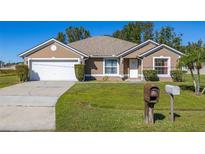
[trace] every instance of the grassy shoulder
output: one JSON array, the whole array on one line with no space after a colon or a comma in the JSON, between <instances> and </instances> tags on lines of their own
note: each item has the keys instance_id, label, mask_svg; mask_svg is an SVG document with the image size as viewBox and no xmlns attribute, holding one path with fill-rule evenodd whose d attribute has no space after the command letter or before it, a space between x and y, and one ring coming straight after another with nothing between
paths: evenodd
<instances>
[{"instance_id":1,"label":"grassy shoulder","mask_svg":"<svg viewBox=\"0 0 205 154\"><path fill-rule=\"evenodd\" d=\"M160 86L160 100L158 104L156 104L155 109L156 124L151 126L144 125L143 118L143 111L144 107L143 96L143 83L85 83L81 84L79 83L75 85L60 98L56 107L56 113L57 131L205 131L205 111L205 95L201 96L195 96L191 90L192 82L188 79L183 83L166 83L160 82L156 83ZM170 107L169 96L165 93L164 88L165 84L175 84L180 86L182 90L180 96L175 97L175 112L177 115L176 122L172 124L169 120L169 111Z\"/></svg>"},{"instance_id":2,"label":"grassy shoulder","mask_svg":"<svg viewBox=\"0 0 205 154\"><path fill-rule=\"evenodd\" d=\"M1 88L13 85L19 83L19 78L15 75L0 75L0 88Z\"/></svg>"}]
</instances>

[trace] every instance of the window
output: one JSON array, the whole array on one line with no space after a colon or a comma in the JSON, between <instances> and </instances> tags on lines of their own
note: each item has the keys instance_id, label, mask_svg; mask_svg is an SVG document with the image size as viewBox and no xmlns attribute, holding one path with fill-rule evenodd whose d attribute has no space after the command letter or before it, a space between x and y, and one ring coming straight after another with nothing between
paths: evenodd
<instances>
[{"instance_id":1,"label":"window","mask_svg":"<svg viewBox=\"0 0 205 154\"><path fill-rule=\"evenodd\" d=\"M117 60L118 59L105 59L104 68L104 73L107 74L117 74L117 71L118 67L117 64L118 66L117 62L118 63Z\"/></svg>"},{"instance_id":2,"label":"window","mask_svg":"<svg viewBox=\"0 0 205 154\"><path fill-rule=\"evenodd\" d=\"M158 72L156 73L160 75L164 75L168 74L168 58L155 58L154 61L155 59L154 63L155 67L153 68Z\"/></svg>"}]
</instances>

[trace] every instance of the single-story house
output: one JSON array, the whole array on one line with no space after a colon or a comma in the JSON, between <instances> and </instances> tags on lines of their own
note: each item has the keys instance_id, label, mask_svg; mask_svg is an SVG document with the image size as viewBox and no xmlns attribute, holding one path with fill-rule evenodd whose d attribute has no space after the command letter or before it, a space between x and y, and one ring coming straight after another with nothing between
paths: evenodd
<instances>
[{"instance_id":1,"label":"single-story house","mask_svg":"<svg viewBox=\"0 0 205 154\"><path fill-rule=\"evenodd\" d=\"M86 78L104 79L102 77L107 77L112 80L112 79L123 80L121 79L139 80L143 80L143 70L153 69L157 71L158 75L161 80L171 80L170 71L176 68L177 61L183 53L173 48L164 44L159 44L151 40L148 40L140 44L136 44L131 42L115 38L108 36L96 36L74 42L68 44L64 44L60 42L53 38L42 43L18 55L23 58L25 64L28 64L30 71L30 80L76 80L74 68L74 65L81 63L85 64L85 74Z\"/></svg>"}]
</instances>

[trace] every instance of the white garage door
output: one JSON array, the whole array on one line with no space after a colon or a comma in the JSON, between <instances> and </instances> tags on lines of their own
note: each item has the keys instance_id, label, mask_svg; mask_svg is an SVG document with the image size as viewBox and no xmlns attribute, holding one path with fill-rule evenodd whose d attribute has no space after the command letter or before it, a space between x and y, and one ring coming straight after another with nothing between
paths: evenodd
<instances>
[{"instance_id":1,"label":"white garage door","mask_svg":"<svg viewBox=\"0 0 205 154\"><path fill-rule=\"evenodd\" d=\"M79 63L78 62L77 60L31 60L30 63L30 80L62 80L75 81L77 80L75 75L74 66L74 65Z\"/></svg>"}]
</instances>

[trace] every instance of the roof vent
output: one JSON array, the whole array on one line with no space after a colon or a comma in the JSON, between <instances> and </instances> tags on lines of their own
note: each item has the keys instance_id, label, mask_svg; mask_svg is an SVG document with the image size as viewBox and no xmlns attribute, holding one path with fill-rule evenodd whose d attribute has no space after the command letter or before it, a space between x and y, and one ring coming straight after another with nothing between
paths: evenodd
<instances>
[{"instance_id":1,"label":"roof vent","mask_svg":"<svg viewBox=\"0 0 205 154\"><path fill-rule=\"evenodd\" d=\"M56 45L53 45L49 48L53 51L56 51L57 49Z\"/></svg>"}]
</instances>

